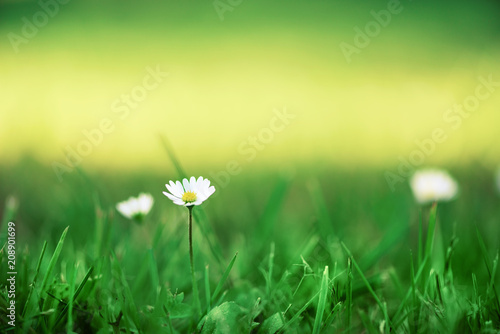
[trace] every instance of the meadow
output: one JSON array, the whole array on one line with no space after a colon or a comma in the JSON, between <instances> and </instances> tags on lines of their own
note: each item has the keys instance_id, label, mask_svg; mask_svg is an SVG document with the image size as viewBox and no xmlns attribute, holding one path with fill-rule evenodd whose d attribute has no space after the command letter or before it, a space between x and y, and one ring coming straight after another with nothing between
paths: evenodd
<instances>
[{"instance_id":1,"label":"meadow","mask_svg":"<svg viewBox=\"0 0 500 334\"><path fill-rule=\"evenodd\" d=\"M500 243L500 196L495 179L500 148L497 143L500 99L498 2L485 0L444 2L403 0L351 1L219 0L187 3L170 0L2 0L0 6L0 333L500 333L498 254ZM459 185L458 195L452 200L419 205L410 187L410 174L417 168L433 167L447 169ZM190 254L188 211L162 194L168 181L201 176L210 180L217 191L193 210L193 259ZM120 212L117 204L141 193L151 194L155 204L139 223Z\"/></svg>"},{"instance_id":2,"label":"meadow","mask_svg":"<svg viewBox=\"0 0 500 334\"><path fill-rule=\"evenodd\" d=\"M3 199L11 191L17 202L9 201L3 210L2 233L1 308L7 315L7 232L9 220L16 223L16 327L10 327L2 316L2 331L53 333L58 332L199 333L360 333L414 333L431 332L454 333L494 333L500 329L498 287L499 206L492 171L478 164L452 169L460 185L460 195L455 201L419 207L406 184L392 192L383 178L383 170L351 170L318 164L313 174L310 167L272 171L265 169L234 177L203 204L194 208L194 256L199 295L192 295L187 238L187 209L174 204L161 193L169 179L180 179L185 173L178 161L169 165L168 173L110 173L79 170L61 183L55 182L53 172L28 156L18 164L0 173ZM141 225L125 218L116 211L114 204L140 192L150 192L156 202ZM197 297L201 306L201 314L195 311ZM37 179L25 177L37 172Z\"/></svg>"}]
</instances>

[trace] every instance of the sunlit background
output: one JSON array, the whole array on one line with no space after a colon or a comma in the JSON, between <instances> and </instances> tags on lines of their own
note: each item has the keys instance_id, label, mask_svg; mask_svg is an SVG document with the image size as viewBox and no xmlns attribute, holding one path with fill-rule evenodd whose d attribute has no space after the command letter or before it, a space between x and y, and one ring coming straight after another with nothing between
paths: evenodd
<instances>
[{"instance_id":1,"label":"sunlit background","mask_svg":"<svg viewBox=\"0 0 500 334\"><path fill-rule=\"evenodd\" d=\"M318 162L349 166L396 166L418 148L416 142L429 139L436 128L442 129L445 137L425 159L422 165L462 164L474 160L490 166L496 165L500 151L497 138L500 121L500 58L498 5L495 1L468 2L464 1L438 5L431 1L380 1L363 4L343 1L232 1L186 3L169 1L69 1L65 4L52 0L46 9L34 1L0 1L0 165L11 165L26 155L33 156L51 170L55 162L67 165L68 148L85 152L79 164L82 168L164 170L168 165L159 135L168 138L183 163L195 170L199 166L221 171L231 159L255 167L293 164L312 165ZM475 94L481 77L497 83L487 98L481 98L468 117L445 113ZM276 110L285 110L294 117L281 131L267 132ZM149 69L169 73L150 89L140 89ZM109 131L89 146L84 132L98 128L104 119ZM140 98L132 101L128 112L118 111L124 94L131 95L135 91ZM241 151L252 147L249 136L257 137L259 146L254 159ZM369 34L360 38L359 31Z\"/></svg>"}]
</instances>

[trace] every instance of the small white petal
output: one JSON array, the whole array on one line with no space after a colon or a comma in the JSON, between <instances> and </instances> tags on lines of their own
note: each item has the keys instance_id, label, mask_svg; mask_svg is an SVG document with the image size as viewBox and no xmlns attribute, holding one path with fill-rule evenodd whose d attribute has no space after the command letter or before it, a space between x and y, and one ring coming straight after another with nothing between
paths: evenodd
<instances>
[{"instance_id":1,"label":"small white petal","mask_svg":"<svg viewBox=\"0 0 500 334\"><path fill-rule=\"evenodd\" d=\"M209 198L215 191L215 187L213 186L211 186L207 189L206 190L205 195L206 193L205 200Z\"/></svg>"},{"instance_id":2,"label":"small white petal","mask_svg":"<svg viewBox=\"0 0 500 334\"><path fill-rule=\"evenodd\" d=\"M208 198L203 192L199 191L197 193L197 201L200 200L203 202L204 201Z\"/></svg>"},{"instance_id":3,"label":"small white petal","mask_svg":"<svg viewBox=\"0 0 500 334\"><path fill-rule=\"evenodd\" d=\"M148 214L151 209L153 205L154 201L153 197L150 194L142 193L139 196L138 200L139 202L139 206L140 212L144 214L144 215Z\"/></svg>"},{"instance_id":4,"label":"small white petal","mask_svg":"<svg viewBox=\"0 0 500 334\"><path fill-rule=\"evenodd\" d=\"M129 200L129 206L132 213L138 213L140 211L140 207L139 202L136 198L131 197Z\"/></svg>"},{"instance_id":5,"label":"small white petal","mask_svg":"<svg viewBox=\"0 0 500 334\"><path fill-rule=\"evenodd\" d=\"M128 218L132 217L131 216L131 211L129 205L125 202L120 202L122 203L118 203L116 207L119 212L124 216Z\"/></svg>"},{"instance_id":6,"label":"small white petal","mask_svg":"<svg viewBox=\"0 0 500 334\"><path fill-rule=\"evenodd\" d=\"M180 199L176 197L175 196L170 194L170 193L164 191L163 194L169 198L169 199L173 201L178 200Z\"/></svg>"},{"instance_id":7,"label":"small white petal","mask_svg":"<svg viewBox=\"0 0 500 334\"><path fill-rule=\"evenodd\" d=\"M180 195L181 198L183 193L184 194L185 191L180 181L176 181L177 191Z\"/></svg>"},{"instance_id":8,"label":"small white petal","mask_svg":"<svg viewBox=\"0 0 500 334\"><path fill-rule=\"evenodd\" d=\"M199 191L196 179L193 177L191 177L189 183L190 183L191 191L195 193L196 194L198 194Z\"/></svg>"},{"instance_id":9,"label":"small white petal","mask_svg":"<svg viewBox=\"0 0 500 334\"><path fill-rule=\"evenodd\" d=\"M189 180L191 186L196 186L196 182L197 182L195 177L193 175Z\"/></svg>"},{"instance_id":10,"label":"small white petal","mask_svg":"<svg viewBox=\"0 0 500 334\"><path fill-rule=\"evenodd\" d=\"M175 199L173 202L174 204L179 205L183 205L186 203L180 199Z\"/></svg>"},{"instance_id":11,"label":"small white petal","mask_svg":"<svg viewBox=\"0 0 500 334\"><path fill-rule=\"evenodd\" d=\"M206 199L207 197L206 193L207 191L207 190L205 186L204 181L202 177L199 177L197 181L196 180L197 186L197 193L201 198Z\"/></svg>"},{"instance_id":12,"label":"small white petal","mask_svg":"<svg viewBox=\"0 0 500 334\"><path fill-rule=\"evenodd\" d=\"M172 187L168 184L165 184L166 187L169 193L170 193L175 196L177 197L179 196L173 194L175 194L175 192Z\"/></svg>"},{"instance_id":13,"label":"small white petal","mask_svg":"<svg viewBox=\"0 0 500 334\"><path fill-rule=\"evenodd\" d=\"M208 193L209 195L207 196L211 196L215 191L216 190L214 186L212 186L208 188Z\"/></svg>"},{"instance_id":14,"label":"small white petal","mask_svg":"<svg viewBox=\"0 0 500 334\"><path fill-rule=\"evenodd\" d=\"M180 192L176 184L172 181L170 181L169 184L166 184L166 188L168 189L171 194L177 197L182 197L182 192Z\"/></svg>"},{"instance_id":15,"label":"small white petal","mask_svg":"<svg viewBox=\"0 0 500 334\"><path fill-rule=\"evenodd\" d=\"M192 191L191 188L189 181L185 178L182 182L184 187L185 192Z\"/></svg>"}]
</instances>

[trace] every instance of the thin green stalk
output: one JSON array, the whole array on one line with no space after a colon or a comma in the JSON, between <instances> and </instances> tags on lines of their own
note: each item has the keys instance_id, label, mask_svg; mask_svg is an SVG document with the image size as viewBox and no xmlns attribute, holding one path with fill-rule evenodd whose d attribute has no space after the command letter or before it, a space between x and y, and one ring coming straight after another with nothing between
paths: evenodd
<instances>
[{"instance_id":1,"label":"thin green stalk","mask_svg":"<svg viewBox=\"0 0 500 334\"><path fill-rule=\"evenodd\" d=\"M193 293L193 297L195 305L196 310L198 317L201 316L201 305L200 305L198 289L197 283L195 275L194 262L193 250L192 233L192 212L193 206L188 206L189 217L188 221L189 247L190 262L192 282Z\"/></svg>"},{"instance_id":2,"label":"thin green stalk","mask_svg":"<svg viewBox=\"0 0 500 334\"><path fill-rule=\"evenodd\" d=\"M271 246L269 258L269 270L266 281L266 292L268 296L270 296L272 289L272 277L274 264L275 246L274 242L270 244L272 245Z\"/></svg>"},{"instance_id":3,"label":"thin green stalk","mask_svg":"<svg viewBox=\"0 0 500 334\"><path fill-rule=\"evenodd\" d=\"M351 259L352 258L348 257L347 281L346 296L346 325L347 333L351 333L351 329L352 309L352 281L353 277L352 272L352 264Z\"/></svg>"},{"instance_id":4,"label":"thin green stalk","mask_svg":"<svg viewBox=\"0 0 500 334\"><path fill-rule=\"evenodd\" d=\"M422 263L423 259L423 224L422 215L422 211L420 208L419 213L419 221L418 240L418 252L417 256L418 262L418 267L420 267Z\"/></svg>"},{"instance_id":5,"label":"thin green stalk","mask_svg":"<svg viewBox=\"0 0 500 334\"><path fill-rule=\"evenodd\" d=\"M74 323L73 312L74 304L75 300L74 299L75 287L76 279L78 268L78 264L77 264L73 267L73 271L71 276L70 287L70 297L68 305L68 311L67 332L72 334L73 330Z\"/></svg>"},{"instance_id":6,"label":"thin green stalk","mask_svg":"<svg viewBox=\"0 0 500 334\"><path fill-rule=\"evenodd\" d=\"M24 318L28 309L28 307L30 304L32 294L34 289L35 289L37 280L39 274L42 261L47 245L47 241L44 241L44 242L40 256L36 267L35 274L32 285L31 286L29 290L28 296L25 303L21 316L21 318Z\"/></svg>"},{"instance_id":7,"label":"thin green stalk","mask_svg":"<svg viewBox=\"0 0 500 334\"><path fill-rule=\"evenodd\" d=\"M208 263L205 267L205 293L207 308L207 313L210 312L211 308L211 302L210 304L211 298L210 288L209 275L209 266Z\"/></svg>"},{"instance_id":8,"label":"thin green stalk","mask_svg":"<svg viewBox=\"0 0 500 334\"><path fill-rule=\"evenodd\" d=\"M410 254L410 270L411 286L412 304L411 304L409 316L410 316L409 322L410 328L410 333L413 333L412 334L417 332L417 327L415 323L415 311L417 308L417 300L415 282L415 276L413 258L412 254Z\"/></svg>"},{"instance_id":9,"label":"thin green stalk","mask_svg":"<svg viewBox=\"0 0 500 334\"><path fill-rule=\"evenodd\" d=\"M432 253L434 237L435 237L436 220L437 208L437 201L436 203L435 201L430 210L428 228L426 242L425 247L425 251L424 256L429 257L431 257Z\"/></svg>"},{"instance_id":10,"label":"thin green stalk","mask_svg":"<svg viewBox=\"0 0 500 334\"><path fill-rule=\"evenodd\" d=\"M354 267L360 276L361 278L368 290L375 300L380 309L383 313L386 320L385 326L388 333L391 326L389 322L390 321L388 317L386 304L382 302L375 292L371 286L369 282L363 273L361 269L353 257L351 252L350 251L343 242L341 242L341 246L343 247L347 254L351 259Z\"/></svg>"}]
</instances>

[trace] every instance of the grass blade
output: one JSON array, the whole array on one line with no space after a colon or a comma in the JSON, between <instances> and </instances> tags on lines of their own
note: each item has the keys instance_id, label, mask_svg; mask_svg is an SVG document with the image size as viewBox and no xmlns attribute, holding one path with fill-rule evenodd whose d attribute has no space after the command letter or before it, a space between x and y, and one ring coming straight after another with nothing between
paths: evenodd
<instances>
[{"instance_id":1,"label":"grass blade","mask_svg":"<svg viewBox=\"0 0 500 334\"><path fill-rule=\"evenodd\" d=\"M399 316L404 309L407 303L408 297L409 299L412 293L412 287L410 287L407 292L407 293L400 304L393 317L393 329L396 330L398 329L400 321L398 320L397 320ZM425 269L429 260L425 257L424 260L416 274L413 285L416 285Z\"/></svg>"},{"instance_id":2,"label":"grass blade","mask_svg":"<svg viewBox=\"0 0 500 334\"><path fill-rule=\"evenodd\" d=\"M205 268L205 293L206 299L207 309L206 313L208 314L210 312L211 308L211 296L210 291L209 272L209 265L206 265Z\"/></svg>"},{"instance_id":3,"label":"grass blade","mask_svg":"<svg viewBox=\"0 0 500 334\"><path fill-rule=\"evenodd\" d=\"M418 266L420 267L422 263L423 259L423 226L422 211L420 208L419 213L419 221L418 240Z\"/></svg>"},{"instance_id":4,"label":"grass blade","mask_svg":"<svg viewBox=\"0 0 500 334\"><path fill-rule=\"evenodd\" d=\"M73 272L69 283L70 285L70 290L69 292L70 296L68 304L68 313L67 330L68 334L73 332L73 307L75 299L74 297L75 289L76 277L78 269L78 264L74 267L73 268Z\"/></svg>"},{"instance_id":5,"label":"grass blade","mask_svg":"<svg viewBox=\"0 0 500 334\"><path fill-rule=\"evenodd\" d=\"M50 261L48 267L41 285L41 289L40 294L42 297L44 292L47 286L49 280L57 262L63 246L65 238L69 228L69 227L70 226L66 227L61 236Z\"/></svg>"},{"instance_id":6,"label":"grass blade","mask_svg":"<svg viewBox=\"0 0 500 334\"><path fill-rule=\"evenodd\" d=\"M80 294L91 275L94 269L93 267L90 267L85 276L80 283L78 287L75 292L70 294L71 298L70 302L75 302ZM56 322L56 326L60 321L62 321L64 317L68 311L68 305L65 305ZM76 278L75 281L76 283Z\"/></svg>"},{"instance_id":7,"label":"grass blade","mask_svg":"<svg viewBox=\"0 0 500 334\"><path fill-rule=\"evenodd\" d=\"M148 254L149 252L149 259L151 278L151 283L154 290L155 302L155 304L159 296L160 291L160 287L158 270L155 259L153 250L149 248Z\"/></svg>"},{"instance_id":8,"label":"grass blade","mask_svg":"<svg viewBox=\"0 0 500 334\"><path fill-rule=\"evenodd\" d=\"M325 270L324 270L320 289L319 296L318 305L315 319L312 333L317 334L320 332L323 316L326 306L326 301L328 293L329 275L329 271L328 266L325 266Z\"/></svg>"},{"instance_id":9,"label":"grass blade","mask_svg":"<svg viewBox=\"0 0 500 334\"><path fill-rule=\"evenodd\" d=\"M410 273L411 285L410 289L411 293L412 301L410 313L410 319L409 323L410 327L410 333L416 333L415 318L416 320L415 311L417 308L417 299L415 282L416 282L415 274L414 270L413 257L411 253L410 256Z\"/></svg>"},{"instance_id":10,"label":"grass blade","mask_svg":"<svg viewBox=\"0 0 500 334\"><path fill-rule=\"evenodd\" d=\"M298 312L287 322L286 322L283 326L278 332L278 333L282 333L293 323L297 320L298 320L299 317L307 308L314 300L318 296L320 292L317 292Z\"/></svg>"},{"instance_id":11,"label":"grass blade","mask_svg":"<svg viewBox=\"0 0 500 334\"><path fill-rule=\"evenodd\" d=\"M352 281L353 277L352 272L352 262L350 256L348 259L347 277L346 304L346 325L347 331L349 334L351 330L352 308Z\"/></svg>"},{"instance_id":12,"label":"grass blade","mask_svg":"<svg viewBox=\"0 0 500 334\"><path fill-rule=\"evenodd\" d=\"M215 289L211 299L211 304L214 305L214 301L215 301L223 286L226 281L233 266L235 262L238 252L236 252L226 269L218 283Z\"/></svg>"},{"instance_id":13,"label":"grass blade","mask_svg":"<svg viewBox=\"0 0 500 334\"><path fill-rule=\"evenodd\" d=\"M125 276L118 260L115 253L112 250L112 257L113 261L112 265L118 276L122 290L125 300L123 314L125 317L131 319L134 324L139 331L140 326L137 309L128 283L126 280Z\"/></svg>"},{"instance_id":14,"label":"grass blade","mask_svg":"<svg viewBox=\"0 0 500 334\"><path fill-rule=\"evenodd\" d=\"M493 269L491 265L491 260L488 253L487 248L477 226L476 227L476 232L478 241L484 262L486 266L490 280L494 277ZM496 287L493 283L491 287L494 296L493 297L498 314L500 314L500 301Z\"/></svg>"},{"instance_id":15,"label":"grass blade","mask_svg":"<svg viewBox=\"0 0 500 334\"><path fill-rule=\"evenodd\" d=\"M364 275L361 269L357 263L354 259L350 251L342 241L341 244L344 249L348 255L352 260L352 262L357 271L368 290L373 297L386 318L387 318L387 312L386 308L371 286L369 282ZM386 327L387 332L389 332L389 327L390 325L387 320Z\"/></svg>"},{"instance_id":16,"label":"grass blade","mask_svg":"<svg viewBox=\"0 0 500 334\"><path fill-rule=\"evenodd\" d=\"M40 270L41 265L46 249L47 245L47 241L44 241L40 255L38 260L32 285L29 291L22 313L21 317L24 318L27 310L30 305L31 298L33 291L36 287L36 284L37 280Z\"/></svg>"},{"instance_id":17,"label":"grass blade","mask_svg":"<svg viewBox=\"0 0 500 334\"><path fill-rule=\"evenodd\" d=\"M271 295L272 285L272 279L274 263L275 248L275 244L271 242L270 250L268 266L269 266L269 270L266 277L266 293L269 297Z\"/></svg>"}]
</instances>

